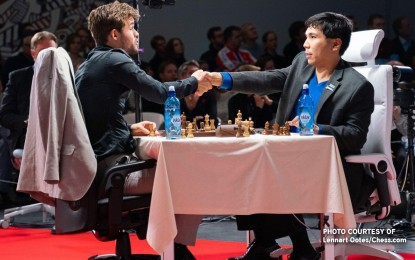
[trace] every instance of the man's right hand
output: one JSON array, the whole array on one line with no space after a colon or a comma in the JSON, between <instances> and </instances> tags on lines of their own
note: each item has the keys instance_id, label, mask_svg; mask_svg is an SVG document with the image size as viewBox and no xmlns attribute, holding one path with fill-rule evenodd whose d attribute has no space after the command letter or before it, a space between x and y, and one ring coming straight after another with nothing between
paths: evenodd
<instances>
[{"instance_id":1,"label":"man's right hand","mask_svg":"<svg viewBox=\"0 0 415 260\"><path fill-rule=\"evenodd\" d=\"M197 70L190 76L195 76L198 81L198 87L195 93L199 96L204 95L202 94L206 92L211 89L212 89L212 85L209 73L205 71L201 70Z\"/></svg>"}]
</instances>

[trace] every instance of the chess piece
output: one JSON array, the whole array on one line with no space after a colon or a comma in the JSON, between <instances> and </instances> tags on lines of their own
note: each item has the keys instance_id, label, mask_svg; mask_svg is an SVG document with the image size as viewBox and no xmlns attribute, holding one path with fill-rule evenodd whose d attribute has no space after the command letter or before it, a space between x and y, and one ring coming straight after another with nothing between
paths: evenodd
<instances>
[{"instance_id":1,"label":"chess piece","mask_svg":"<svg viewBox=\"0 0 415 260\"><path fill-rule=\"evenodd\" d=\"M193 118L192 126L194 130L198 130L197 121L196 122L196 118L197 117Z\"/></svg>"},{"instance_id":2,"label":"chess piece","mask_svg":"<svg viewBox=\"0 0 415 260\"><path fill-rule=\"evenodd\" d=\"M194 137L193 132L193 123L189 123L188 126L188 131L187 138L192 138Z\"/></svg>"},{"instance_id":3,"label":"chess piece","mask_svg":"<svg viewBox=\"0 0 415 260\"><path fill-rule=\"evenodd\" d=\"M209 115L207 114L204 116L205 120L205 131L210 131L211 129L209 122Z\"/></svg>"},{"instance_id":4,"label":"chess piece","mask_svg":"<svg viewBox=\"0 0 415 260\"><path fill-rule=\"evenodd\" d=\"M269 121L266 121L263 132L262 133L263 135L267 135L268 133L269 128L270 124Z\"/></svg>"},{"instance_id":5,"label":"chess piece","mask_svg":"<svg viewBox=\"0 0 415 260\"><path fill-rule=\"evenodd\" d=\"M236 137L243 137L242 124L242 123L240 120L237 125L237 132Z\"/></svg>"},{"instance_id":6,"label":"chess piece","mask_svg":"<svg viewBox=\"0 0 415 260\"><path fill-rule=\"evenodd\" d=\"M205 126L204 122L201 122L200 125L199 131L202 132L206 131L205 130Z\"/></svg>"},{"instance_id":7,"label":"chess piece","mask_svg":"<svg viewBox=\"0 0 415 260\"><path fill-rule=\"evenodd\" d=\"M185 114L185 113L184 111L180 117L181 119L181 129L185 129L186 127L186 118L187 118Z\"/></svg>"},{"instance_id":8,"label":"chess piece","mask_svg":"<svg viewBox=\"0 0 415 260\"><path fill-rule=\"evenodd\" d=\"M150 130L149 136L155 136L155 133L153 124L151 124L153 123L149 124L149 132Z\"/></svg>"},{"instance_id":9,"label":"chess piece","mask_svg":"<svg viewBox=\"0 0 415 260\"><path fill-rule=\"evenodd\" d=\"M210 127L213 132L215 129L215 119L210 119Z\"/></svg>"},{"instance_id":10,"label":"chess piece","mask_svg":"<svg viewBox=\"0 0 415 260\"><path fill-rule=\"evenodd\" d=\"M181 131L181 138L186 138L186 129L182 128Z\"/></svg>"},{"instance_id":11,"label":"chess piece","mask_svg":"<svg viewBox=\"0 0 415 260\"><path fill-rule=\"evenodd\" d=\"M285 125L286 130L285 135L290 136L290 126L288 120L287 122L286 120Z\"/></svg>"},{"instance_id":12,"label":"chess piece","mask_svg":"<svg viewBox=\"0 0 415 260\"><path fill-rule=\"evenodd\" d=\"M274 135L278 135L280 130L280 127L278 123L274 123L273 128L272 126L273 130L272 134Z\"/></svg>"},{"instance_id":13,"label":"chess piece","mask_svg":"<svg viewBox=\"0 0 415 260\"><path fill-rule=\"evenodd\" d=\"M249 119L249 130L250 134L254 134L255 133L254 130L255 130L254 127L254 123L251 119L251 116Z\"/></svg>"},{"instance_id":14,"label":"chess piece","mask_svg":"<svg viewBox=\"0 0 415 260\"><path fill-rule=\"evenodd\" d=\"M228 120L228 125L232 125L232 120Z\"/></svg>"},{"instance_id":15,"label":"chess piece","mask_svg":"<svg viewBox=\"0 0 415 260\"><path fill-rule=\"evenodd\" d=\"M235 124L238 124L241 120L242 122L242 112L241 114L240 110L238 110L237 117L236 119L235 117Z\"/></svg>"},{"instance_id":16,"label":"chess piece","mask_svg":"<svg viewBox=\"0 0 415 260\"><path fill-rule=\"evenodd\" d=\"M245 137L249 137L250 135L249 121L247 120L246 120L243 122L244 128L243 136Z\"/></svg>"}]
</instances>

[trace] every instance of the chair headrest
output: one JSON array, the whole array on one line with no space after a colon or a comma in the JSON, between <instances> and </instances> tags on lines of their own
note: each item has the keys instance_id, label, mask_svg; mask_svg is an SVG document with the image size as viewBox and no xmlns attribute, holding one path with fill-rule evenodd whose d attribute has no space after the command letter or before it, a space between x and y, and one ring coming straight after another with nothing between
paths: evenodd
<instances>
[{"instance_id":1,"label":"chair headrest","mask_svg":"<svg viewBox=\"0 0 415 260\"><path fill-rule=\"evenodd\" d=\"M354 62L358 63L362 62L366 62L374 64L375 58L378 52L379 46L381 42L384 37L384 30L369 30L353 32L351 35L351 38L349 46L345 52L342 57L345 60L349 62Z\"/></svg>"}]
</instances>

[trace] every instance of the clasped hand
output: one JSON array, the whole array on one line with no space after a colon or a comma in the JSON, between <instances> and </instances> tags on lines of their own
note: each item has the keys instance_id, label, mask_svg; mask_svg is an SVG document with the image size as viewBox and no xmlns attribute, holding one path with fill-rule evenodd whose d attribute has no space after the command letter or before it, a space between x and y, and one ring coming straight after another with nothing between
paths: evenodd
<instances>
[{"instance_id":1,"label":"clasped hand","mask_svg":"<svg viewBox=\"0 0 415 260\"><path fill-rule=\"evenodd\" d=\"M214 72L209 72L201 70L197 70L191 75L194 76L198 81L198 87L195 93L199 96L204 95L202 94L208 91L208 90L212 89L213 86L220 86L222 82L222 76L220 73Z\"/></svg>"}]
</instances>

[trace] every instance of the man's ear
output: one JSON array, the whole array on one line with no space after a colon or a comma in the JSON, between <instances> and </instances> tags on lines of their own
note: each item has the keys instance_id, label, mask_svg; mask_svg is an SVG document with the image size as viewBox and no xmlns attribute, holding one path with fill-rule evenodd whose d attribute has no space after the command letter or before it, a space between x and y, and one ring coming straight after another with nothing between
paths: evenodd
<instances>
[{"instance_id":1,"label":"man's ear","mask_svg":"<svg viewBox=\"0 0 415 260\"><path fill-rule=\"evenodd\" d=\"M342 40L340 38L336 38L335 40L334 38L333 45L333 50L335 51L339 51L341 47L342 43Z\"/></svg>"},{"instance_id":2,"label":"man's ear","mask_svg":"<svg viewBox=\"0 0 415 260\"><path fill-rule=\"evenodd\" d=\"M113 40L118 40L119 34L117 30L116 29L112 29L110 32L109 37Z\"/></svg>"}]
</instances>

